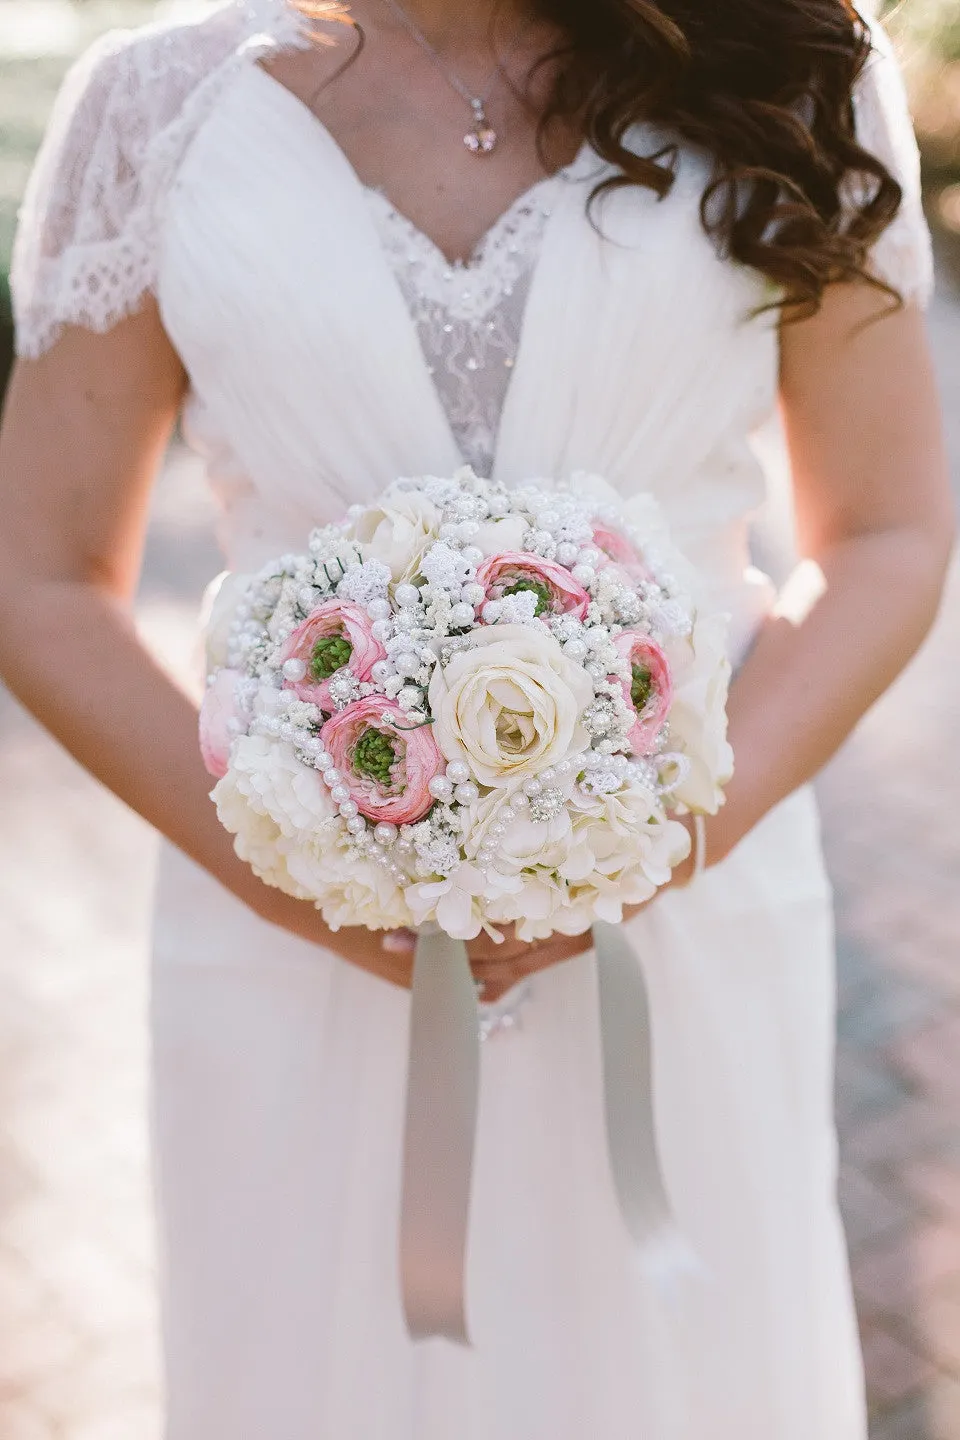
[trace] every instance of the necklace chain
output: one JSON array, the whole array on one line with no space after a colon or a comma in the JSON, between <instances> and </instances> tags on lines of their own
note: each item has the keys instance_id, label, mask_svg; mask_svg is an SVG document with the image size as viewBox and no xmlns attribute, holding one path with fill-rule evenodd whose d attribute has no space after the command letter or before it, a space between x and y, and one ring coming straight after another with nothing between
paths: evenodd
<instances>
[{"instance_id":1,"label":"necklace chain","mask_svg":"<svg viewBox=\"0 0 960 1440\"><path fill-rule=\"evenodd\" d=\"M464 137L464 144L471 153L480 156L491 153L498 143L499 136L487 117L486 105L503 70L503 60L498 60L487 84L479 95L474 93L447 63L433 44L417 25L398 0L383 0L412 38L428 56L454 91L470 106L473 113L473 127ZM518 34L511 47L512 54L525 30L525 26Z\"/></svg>"}]
</instances>

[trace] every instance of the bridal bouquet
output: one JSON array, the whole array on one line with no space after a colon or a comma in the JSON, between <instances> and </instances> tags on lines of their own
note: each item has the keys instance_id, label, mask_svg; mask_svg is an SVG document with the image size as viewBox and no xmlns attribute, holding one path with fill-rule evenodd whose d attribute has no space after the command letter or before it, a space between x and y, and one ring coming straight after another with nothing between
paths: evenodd
<instances>
[{"instance_id":1,"label":"bridal bouquet","mask_svg":"<svg viewBox=\"0 0 960 1440\"><path fill-rule=\"evenodd\" d=\"M512 923L521 941L586 932L596 920L618 922L625 907L648 900L688 852L689 838L676 813L716 811L733 766L724 717L728 677L724 617L699 613L691 595L696 586L649 496L624 506L606 482L581 473L559 488L537 481L512 490L463 470L452 477L396 480L376 504L353 507L343 522L314 530L305 554L283 556L254 576L231 576L220 592L208 633L209 684L201 711L201 743L221 821L235 836L236 851L265 882L316 904L331 927L416 928L432 923L459 940Z\"/></svg>"}]
</instances>

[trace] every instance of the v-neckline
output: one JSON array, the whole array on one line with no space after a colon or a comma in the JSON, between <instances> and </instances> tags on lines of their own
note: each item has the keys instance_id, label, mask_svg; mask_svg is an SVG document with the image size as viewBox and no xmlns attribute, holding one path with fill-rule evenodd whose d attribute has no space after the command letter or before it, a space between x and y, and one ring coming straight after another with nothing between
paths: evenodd
<instances>
[{"instance_id":1,"label":"v-neckline","mask_svg":"<svg viewBox=\"0 0 960 1440\"><path fill-rule=\"evenodd\" d=\"M275 93L302 127L309 127L335 158L361 205L367 227L420 358L422 379L454 454L464 463L463 454L420 343L419 335L394 269L385 253L369 203L373 188L365 185L343 148L329 129L298 96L257 62L262 51L244 68L257 72L265 94ZM515 365L511 373L501 411L493 448L491 475L497 474L505 418L509 413L518 375L522 373L529 336L529 315L535 301L542 267L539 260L534 270L520 325ZM515 200L482 237L473 255L479 255L494 233L536 192L562 176L573 182L579 180L590 159L599 170L604 164L586 141L574 161L562 170L541 179ZM558 207L553 207L546 221L541 244L545 245ZM412 222L408 222L446 261L445 252ZM470 267L462 266L466 274Z\"/></svg>"},{"instance_id":2,"label":"v-neckline","mask_svg":"<svg viewBox=\"0 0 960 1440\"><path fill-rule=\"evenodd\" d=\"M495 238L519 211L557 183L577 176L593 152L589 142L584 140L573 160L558 170L543 176L525 189L498 215L478 239L467 258L450 258L442 246L395 203L384 186L374 186L364 182L343 147L329 128L299 96L261 64L262 54L252 60L253 68L272 86L283 93L302 113L308 122L315 126L352 176L358 189L366 195L379 194L406 223L442 260L446 269L466 274L478 267Z\"/></svg>"}]
</instances>

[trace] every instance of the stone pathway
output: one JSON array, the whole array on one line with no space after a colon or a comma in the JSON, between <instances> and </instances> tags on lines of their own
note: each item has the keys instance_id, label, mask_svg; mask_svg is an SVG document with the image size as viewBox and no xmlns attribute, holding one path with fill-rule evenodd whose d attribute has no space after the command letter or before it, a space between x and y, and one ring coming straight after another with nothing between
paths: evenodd
<instances>
[{"instance_id":1,"label":"stone pathway","mask_svg":"<svg viewBox=\"0 0 960 1440\"><path fill-rule=\"evenodd\" d=\"M145 1132L145 970L152 841L144 825L85 776L0 691L0 1415L1 1440L156 1440L159 1433L153 1258ZM956 571L937 632L915 664L870 716L821 783L829 861L838 886L840 965L838 1104L843 1153L842 1190L864 1335L874 1440L960 1440L960 825L960 771L954 753L960 726L960 570ZM182 673L191 665L193 615L205 581L219 567L210 537L211 513L190 460L177 455L158 489L139 613L150 642ZM931 318L960 488L960 304L942 297Z\"/></svg>"}]
</instances>

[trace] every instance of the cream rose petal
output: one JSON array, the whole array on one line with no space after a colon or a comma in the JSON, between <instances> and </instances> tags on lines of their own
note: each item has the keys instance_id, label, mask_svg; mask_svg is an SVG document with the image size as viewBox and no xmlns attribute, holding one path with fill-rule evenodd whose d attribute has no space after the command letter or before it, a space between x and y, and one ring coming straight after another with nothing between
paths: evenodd
<instances>
[{"instance_id":1,"label":"cream rose petal","mask_svg":"<svg viewBox=\"0 0 960 1440\"><path fill-rule=\"evenodd\" d=\"M544 629L506 624L476 631L471 636L471 649L456 654L446 666L436 666L430 685L429 698L436 740L446 760L466 760L477 779L488 787L512 786L543 769L586 749L590 739L579 718L593 698L593 686L584 671L565 656L557 642Z\"/></svg>"}]
</instances>

